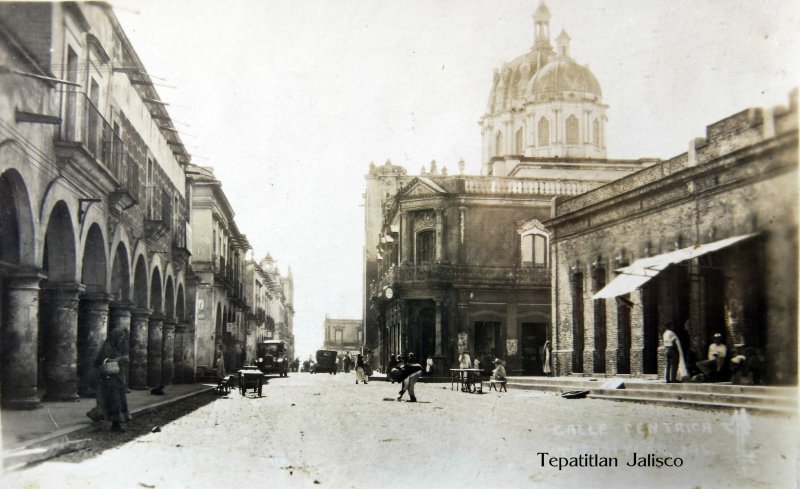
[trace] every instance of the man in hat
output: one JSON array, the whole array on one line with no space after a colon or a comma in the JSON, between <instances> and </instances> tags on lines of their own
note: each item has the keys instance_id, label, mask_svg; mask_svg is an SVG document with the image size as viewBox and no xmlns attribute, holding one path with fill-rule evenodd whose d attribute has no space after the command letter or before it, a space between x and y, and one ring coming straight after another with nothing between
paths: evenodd
<instances>
[{"instance_id":1,"label":"man in hat","mask_svg":"<svg viewBox=\"0 0 800 489\"><path fill-rule=\"evenodd\" d=\"M502 381L506 380L506 371L504 366L504 362L499 358L495 358L493 362L495 366L494 370L493 370L491 379L494 380Z\"/></svg>"},{"instance_id":2,"label":"man in hat","mask_svg":"<svg viewBox=\"0 0 800 489\"><path fill-rule=\"evenodd\" d=\"M722 341L722 336L719 332L713 335L713 341L709 346L708 353L708 357L706 360L698 361L696 365L708 380L716 380L724 365L725 360L727 353L726 345Z\"/></svg>"},{"instance_id":3,"label":"man in hat","mask_svg":"<svg viewBox=\"0 0 800 489\"><path fill-rule=\"evenodd\" d=\"M410 402L417 402L414 390L414 385L421 375L423 370L422 366L416 362L415 358L413 353L409 353L402 366L400 369L400 374L395 380L400 383L401 383L402 387L399 393L398 401L401 401L405 391L409 392Z\"/></svg>"}]
</instances>

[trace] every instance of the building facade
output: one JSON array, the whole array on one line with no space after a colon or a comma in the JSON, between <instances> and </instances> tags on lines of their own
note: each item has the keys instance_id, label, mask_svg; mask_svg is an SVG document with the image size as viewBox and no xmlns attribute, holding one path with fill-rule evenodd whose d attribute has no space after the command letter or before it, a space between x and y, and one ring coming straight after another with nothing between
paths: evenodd
<instances>
[{"instance_id":1,"label":"building facade","mask_svg":"<svg viewBox=\"0 0 800 489\"><path fill-rule=\"evenodd\" d=\"M242 352L246 350L246 317L249 312L249 303L245 289L245 255L250 247L246 237L240 233L234 219L234 212L222 188L221 182L215 178L212 168L189 165L185 171L191 194L193 233L192 260L193 276L189 287L195 328L195 341L193 345L195 366L204 369L218 369L220 362L226 371L234 371L242 366L244 359Z\"/></svg>"},{"instance_id":2,"label":"building facade","mask_svg":"<svg viewBox=\"0 0 800 489\"><path fill-rule=\"evenodd\" d=\"M255 344L260 341L271 340L281 340L286 342L287 348L287 356L293 359L295 354L294 335L294 310L293 301L294 291L291 267L288 267L286 276L281 275L274 259L268 254L260 261L248 260L246 266L246 285L247 295L251 300L251 311L248 316L247 337L247 358L251 360L255 354Z\"/></svg>"},{"instance_id":3,"label":"building facade","mask_svg":"<svg viewBox=\"0 0 800 489\"><path fill-rule=\"evenodd\" d=\"M189 157L146 71L110 8L102 3L4 3L0 5L0 145L0 310L2 314L2 401L5 408L32 408L42 400L70 400L82 395L93 395L88 373L108 331L124 330L129 340L130 365L124 376L132 389L171 383L182 359L173 348L187 331L186 274L192 244L184 172Z\"/></svg>"},{"instance_id":4,"label":"building facade","mask_svg":"<svg viewBox=\"0 0 800 489\"><path fill-rule=\"evenodd\" d=\"M362 348L364 344L363 320L347 319L334 319L326 316L323 327L324 329L324 340L322 348L328 350L334 350L339 352L342 356L349 352L351 355L363 352Z\"/></svg>"},{"instance_id":5,"label":"building facade","mask_svg":"<svg viewBox=\"0 0 800 489\"><path fill-rule=\"evenodd\" d=\"M483 139L482 176L463 176L464 162L459 162L459 174L454 176L438 169L435 161L417 176L408 175L405 169L389 163L370 166L365 197L365 291L364 312L367 348L378 348L384 365L389 354L412 351L424 357L433 356L438 372L453 365L459 353L466 350L486 361L498 356L507 357L511 371L532 374L541 372L540 351L550 332L549 233L541 223L552 217L552 198L577 195L657 163L655 159L611 160L606 158L605 136L606 111L599 82L587 67L578 64L569 55L569 36L562 31L555 51L550 42L548 8L542 3L534 14L534 45L529 52L503 65L495 74L488 108L480 123Z\"/></svg>"},{"instance_id":6,"label":"building facade","mask_svg":"<svg viewBox=\"0 0 800 489\"><path fill-rule=\"evenodd\" d=\"M705 137L692 140L686 153L576 197L557 200L554 218L545 223L553 232L553 348L557 374L664 375L664 357L659 341L668 325L677 332L693 366L695 360L704 359L713 334L720 333L730 352L746 347L763 353L767 365L762 380L775 384L797 383L797 315L798 131L797 94L795 90L787 107L746 110L708 126Z\"/></svg>"}]
</instances>

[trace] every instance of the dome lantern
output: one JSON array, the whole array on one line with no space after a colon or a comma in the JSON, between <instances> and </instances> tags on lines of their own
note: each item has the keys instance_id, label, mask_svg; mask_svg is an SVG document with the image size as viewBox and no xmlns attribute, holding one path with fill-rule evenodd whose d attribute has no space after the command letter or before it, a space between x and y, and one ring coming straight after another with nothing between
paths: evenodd
<instances>
[{"instance_id":1,"label":"dome lantern","mask_svg":"<svg viewBox=\"0 0 800 489\"><path fill-rule=\"evenodd\" d=\"M569 57L569 46L571 39L569 35L563 29L559 35L556 40L557 46L557 51L559 56Z\"/></svg>"},{"instance_id":2,"label":"dome lantern","mask_svg":"<svg viewBox=\"0 0 800 489\"><path fill-rule=\"evenodd\" d=\"M551 15L549 10L545 3L541 2L538 7L533 16L534 24L535 40L534 47L545 48L550 48L549 22Z\"/></svg>"}]
</instances>

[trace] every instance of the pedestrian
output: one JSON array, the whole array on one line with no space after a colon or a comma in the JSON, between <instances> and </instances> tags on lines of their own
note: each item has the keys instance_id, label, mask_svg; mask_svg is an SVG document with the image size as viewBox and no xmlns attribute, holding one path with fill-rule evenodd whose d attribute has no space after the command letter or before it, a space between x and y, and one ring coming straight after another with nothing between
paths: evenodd
<instances>
[{"instance_id":1,"label":"pedestrian","mask_svg":"<svg viewBox=\"0 0 800 489\"><path fill-rule=\"evenodd\" d=\"M549 340L544 343L542 350L543 368L543 373L548 377L552 376L551 351L550 341Z\"/></svg>"},{"instance_id":2,"label":"pedestrian","mask_svg":"<svg viewBox=\"0 0 800 489\"><path fill-rule=\"evenodd\" d=\"M464 369L472 368L471 367L472 364L471 359L469 353L465 350L459 357L459 368Z\"/></svg>"},{"instance_id":3,"label":"pedestrian","mask_svg":"<svg viewBox=\"0 0 800 489\"><path fill-rule=\"evenodd\" d=\"M673 323L669 322L662 336L662 340L665 351L666 362L665 377L666 383L672 383L679 382L688 376L683 353L681 342L678 336L673 330Z\"/></svg>"},{"instance_id":4,"label":"pedestrian","mask_svg":"<svg viewBox=\"0 0 800 489\"><path fill-rule=\"evenodd\" d=\"M344 362L344 372L348 374L352 366L352 360L349 352L347 352L344 359L343 364Z\"/></svg>"},{"instance_id":5,"label":"pedestrian","mask_svg":"<svg viewBox=\"0 0 800 489\"><path fill-rule=\"evenodd\" d=\"M425 371L427 376L432 376L433 372L433 361L431 356L430 355L427 357Z\"/></svg>"},{"instance_id":6,"label":"pedestrian","mask_svg":"<svg viewBox=\"0 0 800 489\"><path fill-rule=\"evenodd\" d=\"M226 372L224 362L224 357L222 344L218 346L217 361L216 370L218 379L224 379L226 376Z\"/></svg>"},{"instance_id":7,"label":"pedestrian","mask_svg":"<svg viewBox=\"0 0 800 489\"><path fill-rule=\"evenodd\" d=\"M361 381L365 384L369 383L365 374L365 365L363 357L360 353L359 355L358 353L356 361L356 385Z\"/></svg>"},{"instance_id":8,"label":"pedestrian","mask_svg":"<svg viewBox=\"0 0 800 489\"><path fill-rule=\"evenodd\" d=\"M501 381L506 381L506 371L504 365L504 361L496 357L493 362L495 366L495 368L492 373L491 379Z\"/></svg>"},{"instance_id":9,"label":"pedestrian","mask_svg":"<svg viewBox=\"0 0 800 489\"><path fill-rule=\"evenodd\" d=\"M420 364L416 363L413 353L409 353L400 371L398 379L402 386L397 399L400 402L405 392L408 391L410 399L409 402L417 402L414 389L415 384L422 374L423 368Z\"/></svg>"},{"instance_id":10,"label":"pedestrian","mask_svg":"<svg viewBox=\"0 0 800 489\"><path fill-rule=\"evenodd\" d=\"M708 380L714 382L719 381L725 363L725 359L727 355L727 349L722 340L722 336L719 332L713 335L713 342L709 345L707 359L696 363L697 368L700 369L703 375L703 380Z\"/></svg>"},{"instance_id":11,"label":"pedestrian","mask_svg":"<svg viewBox=\"0 0 800 489\"><path fill-rule=\"evenodd\" d=\"M243 345L240 352L240 367L242 367L246 365L246 360L247 354L246 349Z\"/></svg>"},{"instance_id":12,"label":"pedestrian","mask_svg":"<svg viewBox=\"0 0 800 489\"><path fill-rule=\"evenodd\" d=\"M476 357L473 361L473 368L479 370L480 370L480 367L481 363L477 356Z\"/></svg>"},{"instance_id":13,"label":"pedestrian","mask_svg":"<svg viewBox=\"0 0 800 489\"><path fill-rule=\"evenodd\" d=\"M98 372L98 379L96 399L96 406L85 414L94 421L111 421L111 431L126 432L126 424L131 419L128 409L125 384L120 376L121 369L119 365L128 363L128 357L124 354L127 341L127 331L123 329L116 329L111 333L102 346L95 360L94 365Z\"/></svg>"}]
</instances>

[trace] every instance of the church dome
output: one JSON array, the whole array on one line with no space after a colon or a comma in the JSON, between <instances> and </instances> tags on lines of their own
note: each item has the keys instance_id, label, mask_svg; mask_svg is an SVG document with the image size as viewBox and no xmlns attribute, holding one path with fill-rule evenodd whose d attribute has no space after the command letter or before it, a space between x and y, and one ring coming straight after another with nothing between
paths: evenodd
<instances>
[{"instance_id":1,"label":"church dome","mask_svg":"<svg viewBox=\"0 0 800 489\"><path fill-rule=\"evenodd\" d=\"M540 70L536 74L529 83L526 96L531 100L541 100L551 98L572 98L598 100L602 99L602 93L599 82L587 66L580 65L569 57L561 55L554 58Z\"/></svg>"}]
</instances>

